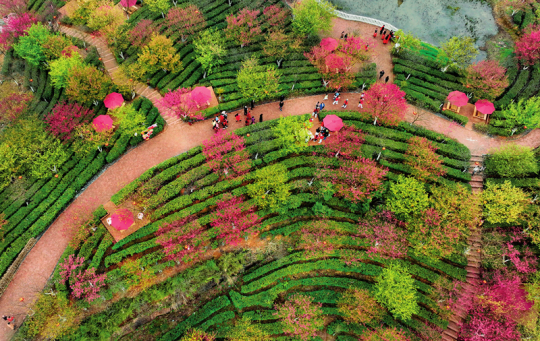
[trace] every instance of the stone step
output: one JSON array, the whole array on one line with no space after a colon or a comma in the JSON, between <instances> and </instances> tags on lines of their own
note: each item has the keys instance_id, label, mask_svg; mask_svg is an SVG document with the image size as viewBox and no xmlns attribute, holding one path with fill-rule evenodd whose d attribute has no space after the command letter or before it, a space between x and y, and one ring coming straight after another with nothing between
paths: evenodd
<instances>
[{"instance_id":1,"label":"stone step","mask_svg":"<svg viewBox=\"0 0 540 341\"><path fill-rule=\"evenodd\" d=\"M453 338L453 340L456 340L458 336L458 334L454 331L447 329L444 332L444 334L446 334Z\"/></svg>"},{"instance_id":2,"label":"stone step","mask_svg":"<svg viewBox=\"0 0 540 341\"><path fill-rule=\"evenodd\" d=\"M472 188L483 188L483 182L480 182L472 181L468 183L470 184Z\"/></svg>"},{"instance_id":3,"label":"stone step","mask_svg":"<svg viewBox=\"0 0 540 341\"><path fill-rule=\"evenodd\" d=\"M480 273L480 269L478 267L466 266L466 268L465 268L469 274L470 273L478 274Z\"/></svg>"},{"instance_id":4,"label":"stone step","mask_svg":"<svg viewBox=\"0 0 540 341\"><path fill-rule=\"evenodd\" d=\"M449 335L443 332L442 337L442 341L454 341L457 340L453 338Z\"/></svg>"},{"instance_id":5,"label":"stone step","mask_svg":"<svg viewBox=\"0 0 540 341\"><path fill-rule=\"evenodd\" d=\"M471 181L479 182L483 182L484 179L482 175L474 175L471 177Z\"/></svg>"},{"instance_id":6,"label":"stone step","mask_svg":"<svg viewBox=\"0 0 540 341\"><path fill-rule=\"evenodd\" d=\"M460 328L456 323L450 322L448 325L447 329L453 331L457 333L459 333L460 329Z\"/></svg>"}]
</instances>

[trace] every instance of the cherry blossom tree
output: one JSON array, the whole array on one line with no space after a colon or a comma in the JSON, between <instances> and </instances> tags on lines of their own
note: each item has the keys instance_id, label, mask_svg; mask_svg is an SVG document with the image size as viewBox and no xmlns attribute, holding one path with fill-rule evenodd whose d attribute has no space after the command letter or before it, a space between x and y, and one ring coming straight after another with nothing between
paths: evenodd
<instances>
[{"instance_id":1,"label":"cherry blossom tree","mask_svg":"<svg viewBox=\"0 0 540 341\"><path fill-rule=\"evenodd\" d=\"M202 13L196 5L191 4L184 7L176 7L170 10L167 15L168 31L172 33L180 34L182 43L186 41L188 37L201 30L206 26L206 22Z\"/></svg>"},{"instance_id":2,"label":"cherry blossom tree","mask_svg":"<svg viewBox=\"0 0 540 341\"><path fill-rule=\"evenodd\" d=\"M15 42L15 40L19 37L27 35L27 29L31 27L33 24L37 23L37 19L33 15L29 13L25 13L15 16L11 16L4 19L5 23L0 32L0 46L5 49L9 49Z\"/></svg>"},{"instance_id":3,"label":"cherry blossom tree","mask_svg":"<svg viewBox=\"0 0 540 341\"><path fill-rule=\"evenodd\" d=\"M280 319L283 326L283 332L289 336L296 337L303 341L311 340L316 334L316 332L324 327L324 315L322 309L322 304L313 302L314 298L300 294L295 294L288 298L286 302L280 305L276 305L274 316Z\"/></svg>"},{"instance_id":4,"label":"cherry blossom tree","mask_svg":"<svg viewBox=\"0 0 540 341\"><path fill-rule=\"evenodd\" d=\"M68 258L64 259L63 263L60 264L61 271L60 272L60 283L65 284L69 279L77 276L78 272L75 271L84 264L85 258L76 256L72 254Z\"/></svg>"},{"instance_id":5,"label":"cherry blossom tree","mask_svg":"<svg viewBox=\"0 0 540 341\"><path fill-rule=\"evenodd\" d=\"M95 268L91 268L86 270L77 276L76 276L74 284L71 287L74 296L77 298L85 299L90 302L100 297L99 294L100 289L105 285L105 281L107 277L106 273L98 275Z\"/></svg>"},{"instance_id":6,"label":"cherry blossom tree","mask_svg":"<svg viewBox=\"0 0 540 341\"><path fill-rule=\"evenodd\" d=\"M515 51L517 58L527 64L532 65L540 58L540 26L536 25L532 27L531 31L524 34L516 41L515 46Z\"/></svg>"},{"instance_id":7,"label":"cherry blossom tree","mask_svg":"<svg viewBox=\"0 0 540 341\"><path fill-rule=\"evenodd\" d=\"M197 112L204 109L209 105L206 103L199 103L192 98L191 93L191 89L185 88L179 88L179 89L166 93L164 97L157 102L156 105L161 112L167 115L186 120L189 119L194 119L201 120L205 118Z\"/></svg>"},{"instance_id":8,"label":"cherry blossom tree","mask_svg":"<svg viewBox=\"0 0 540 341\"><path fill-rule=\"evenodd\" d=\"M263 11L262 21L266 24L270 25L272 31L278 29L282 28L289 14L289 11L280 6L276 5L267 6Z\"/></svg>"},{"instance_id":9,"label":"cherry blossom tree","mask_svg":"<svg viewBox=\"0 0 540 341\"><path fill-rule=\"evenodd\" d=\"M495 319L490 316L489 310L477 305L475 309L470 312L468 320L461 328L460 337L463 341L483 341L487 340L494 341L517 341L521 340L516 324L512 319Z\"/></svg>"},{"instance_id":10,"label":"cherry blossom tree","mask_svg":"<svg viewBox=\"0 0 540 341\"><path fill-rule=\"evenodd\" d=\"M243 8L236 17L232 14L226 17L227 23L227 27L225 30L225 34L228 40L237 41L241 42L241 47L247 46L253 39L261 33L260 23L258 17L260 10L250 10L247 8Z\"/></svg>"},{"instance_id":11,"label":"cherry blossom tree","mask_svg":"<svg viewBox=\"0 0 540 341\"><path fill-rule=\"evenodd\" d=\"M135 27L131 30L130 39L130 43L140 48L148 44L153 34L157 34L158 31L154 25L152 20L146 19L142 19L144 20L139 21Z\"/></svg>"},{"instance_id":12,"label":"cherry blossom tree","mask_svg":"<svg viewBox=\"0 0 540 341\"><path fill-rule=\"evenodd\" d=\"M178 262L183 261L185 264L191 262L204 252L203 244L208 238L207 234L197 220L192 215L176 221L160 226L156 234L158 236L156 242L164 248L164 252L168 260L173 260Z\"/></svg>"},{"instance_id":13,"label":"cherry blossom tree","mask_svg":"<svg viewBox=\"0 0 540 341\"><path fill-rule=\"evenodd\" d=\"M305 225L302 229L298 246L305 250L305 254L307 258L327 258L334 252L335 248L334 242L335 243L338 236L336 229L332 228L327 220L316 220Z\"/></svg>"},{"instance_id":14,"label":"cherry blossom tree","mask_svg":"<svg viewBox=\"0 0 540 341\"><path fill-rule=\"evenodd\" d=\"M482 294L478 296L478 301L481 306L490 310L494 317L505 319L509 319L519 323L532 307L534 302L528 300L527 292L522 287L522 282L519 276L507 277L500 273L495 273L491 283L485 286Z\"/></svg>"},{"instance_id":15,"label":"cherry blossom tree","mask_svg":"<svg viewBox=\"0 0 540 341\"><path fill-rule=\"evenodd\" d=\"M48 125L47 131L48 130L62 141L66 141L72 138L72 133L76 127L91 119L94 115L93 110L81 106L77 103L63 103L56 104L51 113L45 119L45 121Z\"/></svg>"},{"instance_id":16,"label":"cherry blossom tree","mask_svg":"<svg viewBox=\"0 0 540 341\"><path fill-rule=\"evenodd\" d=\"M6 123L8 124L13 122L27 109L28 104L32 99L34 97L28 94L20 93L18 91L14 91L5 97L0 101L0 123Z\"/></svg>"},{"instance_id":17,"label":"cherry blossom tree","mask_svg":"<svg viewBox=\"0 0 540 341\"><path fill-rule=\"evenodd\" d=\"M405 92L400 90L397 85L393 84L375 83L370 89L365 92L365 102L362 109L360 111L371 115L375 118L374 125L379 120L384 124L395 126L405 118L405 113L407 108L407 104L405 98Z\"/></svg>"},{"instance_id":18,"label":"cherry blossom tree","mask_svg":"<svg viewBox=\"0 0 540 341\"><path fill-rule=\"evenodd\" d=\"M463 80L463 84L469 89L470 87L477 99L482 99L493 100L499 96L509 84L506 74L506 69L500 66L497 60L485 60L469 66L466 71L467 77Z\"/></svg>"},{"instance_id":19,"label":"cherry blossom tree","mask_svg":"<svg viewBox=\"0 0 540 341\"><path fill-rule=\"evenodd\" d=\"M433 146L432 142L423 137L413 136L408 141L408 147L405 156L405 164L411 167L411 174L419 180L422 181L435 181L439 176L443 176L446 172L442 165L443 161L440 155L436 154L437 148Z\"/></svg>"},{"instance_id":20,"label":"cherry blossom tree","mask_svg":"<svg viewBox=\"0 0 540 341\"><path fill-rule=\"evenodd\" d=\"M246 173L247 173L251 166L249 154L245 148L243 137L237 135L232 132L226 133L220 131L208 140L203 141L203 153L207 160L207 164L210 169L220 175L223 174L229 178L241 176Z\"/></svg>"},{"instance_id":21,"label":"cherry blossom tree","mask_svg":"<svg viewBox=\"0 0 540 341\"><path fill-rule=\"evenodd\" d=\"M330 155L336 157L340 156L345 159L351 159L362 156L361 150L361 146L364 141L364 136L365 136L361 130L357 129L353 126L344 125L341 129L330 136L326 141L325 147L330 150Z\"/></svg>"},{"instance_id":22,"label":"cherry blossom tree","mask_svg":"<svg viewBox=\"0 0 540 341\"><path fill-rule=\"evenodd\" d=\"M24 14L27 10L27 0L0 0L0 17L4 17L12 13L14 13L18 15Z\"/></svg>"},{"instance_id":23,"label":"cherry blossom tree","mask_svg":"<svg viewBox=\"0 0 540 341\"><path fill-rule=\"evenodd\" d=\"M369 245L367 250L368 254L372 254L378 257L392 259L406 257L408 250L407 232L405 229L405 223L400 221L389 211L383 211L375 215L371 215L359 221L358 237L364 239Z\"/></svg>"},{"instance_id":24,"label":"cherry blossom tree","mask_svg":"<svg viewBox=\"0 0 540 341\"><path fill-rule=\"evenodd\" d=\"M319 174L324 178L331 178L336 190L335 195L342 197L352 202L356 203L371 199L374 193L381 187L383 178L386 174L388 170L384 168L378 168L376 162L370 159L362 158L354 160L347 160L343 162L339 169L323 169Z\"/></svg>"},{"instance_id":25,"label":"cherry blossom tree","mask_svg":"<svg viewBox=\"0 0 540 341\"><path fill-rule=\"evenodd\" d=\"M217 203L217 207L215 219L211 224L211 226L217 228L219 231L218 239L223 239L227 245L237 245L241 242L244 235L252 233L253 227L259 223L259 218L255 212L255 206L243 207L243 197L235 197L228 193L227 193L220 202Z\"/></svg>"}]
</instances>

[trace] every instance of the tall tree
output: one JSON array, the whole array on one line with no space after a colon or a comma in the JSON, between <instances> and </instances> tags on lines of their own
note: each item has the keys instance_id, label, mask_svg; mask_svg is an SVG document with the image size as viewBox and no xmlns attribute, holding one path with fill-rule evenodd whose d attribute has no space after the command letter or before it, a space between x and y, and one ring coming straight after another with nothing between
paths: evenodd
<instances>
[{"instance_id":1,"label":"tall tree","mask_svg":"<svg viewBox=\"0 0 540 341\"><path fill-rule=\"evenodd\" d=\"M393 259L406 257L408 250L407 234L405 229L405 224L401 222L389 211L382 211L381 213L375 214L369 214L365 218L360 220L358 231L358 237L365 239L369 246L367 252L377 257Z\"/></svg>"},{"instance_id":2,"label":"tall tree","mask_svg":"<svg viewBox=\"0 0 540 341\"><path fill-rule=\"evenodd\" d=\"M268 208L275 209L280 205L285 202L290 195L290 185L287 183L288 179L286 167L281 163L277 163L272 165L256 170L254 174L255 182L247 186L248 195L254 199L254 204L261 209Z\"/></svg>"},{"instance_id":3,"label":"tall tree","mask_svg":"<svg viewBox=\"0 0 540 341\"><path fill-rule=\"evenodd\" d=\"M298 152L303 150L308 146L310 130L309 129L312 125L310 121L305 121L300 117L280 117L277 125L271 128L277 138L276 139L276 143L284 150L292 152Z\"/></svg>"},{"instance_id":4,"label":"tall tree","mask_svg":"<svg viewBox=\"0 0 540 341\"><path fill-rule=\"evenodd\" d=\"M97 150L100 152L102 151L102 147L107 147L111 138L112 138L114 131L113 129L105 130L99 132L95 130L95 129L92 123L87 124L83 124L76 126L72 135L74 142L72 148L76 154L82 157L86 156L88 154Z\"/></svg>"},{"instance_id":5,"label":"tall tree","mask_svg":"<svg viewBox=\"0 0 540 341\"><path fill-rule=\"evenodd\" d=\"M248 45L255 37L261 33L260 22L258 16L260 12L259 10L251 10L247 8L243 8L236 17L232 14L226 17L227 23L227 27L225 31L226 38L230 40L241 43L241 47Z\"/></svg>"},{"instance_id":6,"label":"tall tree","mask_svg":"<svg viewBox=\"0 0 540 341\"><path fill-rule=\"evenodd\" d=\"M160 100L156 104L160 111L165 114L178 118L186 119L190 118L205 119L198 112L201 110L206 108L206 104L197 103L191 96L191 89L184 88L180 88L174 91L170 91Z\"/></svg>"},{"instance_id":7,"label":"tall tree","mask_svg":"<svg viewBox=\"0 0 540 341\"><path fill-rule=\"evenodd\" d=\"M170 1L168 0L145 0L146 5L147 5L151 12L157 13L161 13L162 17L165 18L164 12L168 11L170 7Z\"/></svg>"},{"instance_id":8,"label":"tall tree","mask_svg":"<svg viewBox=\"0 0 540 341\"><path fill-rule=\"evenodd\" d=\"M380 307L375 299L371 295L369 291L365 289L350 288L342 294L337 303L338 309L348 323L352 323L365 325L382 321L384 314L382 307Z\"/></svg>"},{"instance_id":9,"label":"tall tree","mask_svg":"<svg viewBox=\"0 0 540 341\"><path fill-rule=\"evenodd\" d=\"M133 136L139 134L146 128L145 123L146 117L143 113L133 108L132 104L127 104L113 110L109 112L115 119L120 131L124 135Z\"/></svg>"},{"instance_id":10,"label":"tall tree","mask_svg":"<svg viewBox=\"0 0 540 341\"><path fill-rule=\"evenodd\" d=\"M538 162L535 156L535 152L531 147L519 145L512 143L508 143L490 151L490 155L486 160L486 171L490 174L505 178L521 178L538 172L539 168Z\"/></svg>"},{"instance_id":11,"label":"tall tree","mask_svg":"<svg viewBox=\"0 0 540 341\"><path fill-rule=\"evenodd\" d=\"M214 221L211 223L212 227L217 228L219 232L218 239L222 239L228 245L236 245L240 244L244 236L253 232L253 227L259 223L259 218L255 212L255 207L251 206L243 205L244 201L242 197L235 197L229 194L226 194L221 201L217 203L217 208Z\"/></svg>"},{"instance_id":12,"label":"tall tree","mask_svg":"<svg viewBox=\"0 0 540 341\"><path fill-rule=\"evenodd\" d=\"M51 84L57 89L65 88L67 85L73 71L75 70L82 69L85 65L83 60L79 53L75 52L69 57L67 56L62 56L59 58L50 62L49 67L50 70L49 75L51 80Z\"/></svg>"},{"instance_id":13,"label":"tall tree","mask_svg":"<svg viewBox=\"0 0 540 341\"><path fill-rule=\"evenodd\" d=\"M27 1L25 0L0 0L0 17L4 17L12 13L14 13L18 15L20 15L24 14L27 10Z\"/></svg>"},{"instance_id":14,"label":"tall tree","mask_svg":"<svg viewBox=\"0 0 540 341\"><path fill-rule=\"evenodd\" d=\"M474 39L471 37L461 36L463 37L453 37L445 42L443 42L437 59L443 66L450 66L462 70L466 68L478 54L478 50L474 47Z\"/></svg>"},{"instance_id":15,"label":"tall tree","mask_svg":"<svg viewBox=\"0 0 540 341\"><path fill-rule=\"evenodd\" d=\"M500 66L497 60L491 60L489 61L485 60L469 66L466 71L466 78L462 81L464 85L472 90L476 98L481 99L493 100L499 96L509 84L506 74L506 69Z\"/></svg>"},{"instance_id":16,"label":"tall tree","mask_svg":"<svg viewBox=\"0 0 540 341\"><path fill-rule=\"evenodd\" d=\"M206 78L206 75L211 73L213 68L224 63L222 57L225 56L226 51L224 46L225 42L220 30L213 28L209 28L209 29L202 31L193 42L194 49L197 56L196 59L202 66L205 71L203 78Z\"/></svg>"},{"instance_id":17,"label":"tall tree","mask_svg":"<svg viewBox=\"0 0 540 341\"><path fill-rule=\"evenodd\" d=\"M364 142L365 133L351 125L344 125L344 127L330 136L326 142L326 147L330 152L330 156L340 157L346 159L352 159L360 157L362 156L361 147Z\"/></svg>"},{"instance_id":18,"label":"tall tree","mask_svg":"<svg viewBox=\"0 0 540 341\"><path fill-rule=\"evenodd\" d=\"M387 206L389 210L396 214L399 219L405 221L410 221L415 213L425 211L429 206L429 198L423 183L411 177L405 177L399 174L397 181L390 184L389 194L387 202Z\"/></svg>"},{"instance_id":19,"label":"tall tree","mask_svg":"<svg viewBox=\"0 0 540 341\"><path fill-rule=\"evenodd\" d=\"M68 53L68 49L75 49L71 41L67 38L63 36L57 35L50 35L46 40L43 45L45 56L48 62L64 56L72 56L74 53Z\"/></svg>"},{"instance_id":20,"label":"tall tree","mask_svg":"<svg viewBox=\"0 0 540 341\"><path fill-rule=\"evenodd\" d=\"M442 164L443 160L441 156L436 153L437 149L430 141L423 137L413 136L408 141L408 146L405 155L405 164L409 166L411 170L411 175L421 181L434 181L439 177L447 173Z\"/></svg>"},{"instance_id":21,"label":"tall tree","mask_svg":"<svg viewBox=\"0 0 540 341\"><path fill-rule=\"evenodd\" d=\"M300 35L306 36L310 34L317 34L322 31L327 32L331 30L333 26L332 20L336 16L335 12L335 8L328 0L302 0L304 1L295 2L292 8L293 20L293 29Z\"/></svg>"},{"instance_id":22,"label":"tall tree","mask_svg":"<svg viewBox=\"0 0 540 341\"><path fill-rule=\"evenodd\" d=\"M365 92L365 102L361 111L372 115L375 119L374 125L378 120L384 124L395 126L404 119L407 106L405 98L405 92L401 91L397 85L393 84L375 83L370 89Z\"/></svg>"},{"instance_id":23,"label":"tall tree","mask_svg":"<svg viewBox=\"0 0 540 341\"><path fill-rule=\"evenodd\" d=\"M189 3L187 6L181 7L176 7L170 10L167 15L167 30L171 33L180 34L182 43L188 39L188 37L203 29L206 25L206 23L203 14L197 6Z\"/></svg>"},{"instance_id":24,"label":"tall tree","mask_svg":"<svg viewBox=\"0 0 540 341\"><path fill-rule=\"evenodd\" d=\"M14 91L8 91L0 95L0 124L5 125L11 124L19 118L23 112L25 112L28 106L28 103L32 100L33 96L29 94L19 92L18 89Z\"/></svg>"},{"instance_id":25,"label":"tall tree","mask_svg":"<svg viewBox=\"0 0 540 341\"><path fill-rule=\"evenodd\" d=\"M130 31L130 43L140 48L148 44L153 35L158 33L157 28L153 25L153 21L148 19L144 19L139 21L135 27Z\"/></svg>"},{"instance_id":26,"label":"tall tree","mask_svg":"<svg viewBox=\"0 0 540 341\"><path fill-rule=\"evenodd\" d=\"M204 332L204 331L203 331L195 329L185 332L187 333L179 340L182 341L213 341L216 339L215 338L214 334Z\"/></svg>"},{"instance_id":27,"label":"tall tree","mask_svg":"<svg viewBox=\"0 0 540 341\"><path fill-rule=\"evenodd\" d=\"M324 316L321 303L315 303L312 297L300 294L292 294L283 304L275 306L275 316L280 319L283 327L283 332L290 336L298 338L303 341L311 340L316 334L316 332L324 327Z\"/></svg>"},{"instance_id":28,"label":"tall tree","mask_svg":"<svg viewBox=\"0 0 540 341\"><path fill-rule=\"evenodd\" d=\"M522 188L514 187L508 180L501 184L488 183L486 188L482 193L482 198L484 202L484 214L488 222L494 224L504 223L511 224L517 224L525 218L524 213L529 209L530 201L530 196L521 189Z\"/></svg>"},{"instance_id":29,"label":"tall tree","mask_svg":"<svg viewBox=\"0 0 540 341\"><path fill-rule=\"evenodd\" d=\"M399 264L392 264L383 269L381 274L377 278L377 282L375 286L375 297L377 301L388 309L394 316L403 320L410 320L413 314L419 313L419 307L417 303L418 296L416 286L414 280L409 272Z\"/></svg>"},{"instance_id":30,"label":"tall tree","mask_svg":"<svg viewBox=\"0 0 540 341\"><path fill-rule=\"evenodd\" d=\"M188 263L194 260L201 254L204 252L203 244L208 238L208 234L195 218L190 216L168 224L161 225L156 233L157 237L156 242L165 248L163 250L168 260L174 260L178 262L183 261L184 263Z\"/></svg>"},{"instance_id":31,"label":"tall tree","mask_svg":"<svg viewBox=\"0 0 540 341\"><path fill-rule=\"evenodd\" d=\"M510 128L522 127L526 129L535 129L540 127L540 97L535 96L527 100L525 98L521 98L518 102L514 102L509 105L502 111L502 115L504 116L509 127Z\"/></svg>"},{"instance_id":32,"label":"tall tree","mask_svg":"<svg viewBox=\"0 0 540 341\"><path fill-rule=\"evenodd\" d=\"M406 336L404 334L401 330L397 330L396 328L386 328L380 327L375 330L368 331L362 335L360 341L410 341L410 339Z\"/></svg>"},{"instance_id":33,"label":"tall tree","mask_svg":"<svg viewBox=\"0 0 540 341\"><path fill-rule=\"evenodd\" d=\"M223 175L227 178L233 178L243 175L248 172L251 167L251 162L242 137L237 135L232 132L228 133L220 132L208 140L203 141L203 153L207 160L208 167L221 176Z\"/></svg>"},{"instance_id":34,"label":"tall tree","mask_svg":"<svg viewBox=\"0 0 540 341\"><path fill-rule=\"evenodd\" d=\"M18 43L13 46L18 55L27 60L31 64L38 67L41 62L45 61L45 55L43 45L47 40L50 35L49 29L40 23L32 25L27 31L28 35L21 36Z\"/></svg>"},{"instance_id":35,"label":"tall tree","mask_svg":"<svg viewBox=\"0 0 540 341\"><path fill-rule=\"evenodd\" d=\"M110 91L112 86L112 83L108 76L107 76L93 66L88 65L81 67L72 69L71 74L66 87L66 95L73 100L80 103L89 103L93 101L102 101Z\"/></svg>"},{"instance_id":36,"label":"tall tree","mask_svg":"<svg viewBox=\"0 0 540 341\"><path fill-rule=\"evenodd\" d=\"M173 42L168 38L162 35L154 35L148 45L143 46L141 54L139 55L138 64L148 73L153 73L161 69L172 73L176 73L182 70L182 62L179 55L173 46Z\"/></svg>"},{"instance_id":37,"label":"tall tree","mask_svg":"<svg viewBox=\"0 0 540 341\"><path fill-rule=\"evenodd\" d=\"M258 60L254 55L252 57L244 61L237 75L237 85L244 98L258 101L270 98L278 93L280 74L274 65L260 66Z\"/></svg>"},{"instance_id":38,"label":"tall tree","mask_svg":"<svg viewBox=\"0 0 540 341\"><path fill-rule=\"evenodd\" d=\"M231 328L227 334L227 341L265 341L271 338L268 333L261 328L260 324L253 323L249 318L244 316L240 319L236 320L233 328Z\"/></svg>"},{"instance_id":39,"label":"tall tree","mask_svg":"<svg viewBox=\"0 0 540 341\"><path fill-rule=\"evenodd\" d=\"M27 30L33 25L37 23L37 19L33 15L29 13L22 13L16 16L10 16L3 19L5 23L0 33L0 46L6 50L10 48L16 41L20 37L28 34ZM20 1L18 0L2 0L5 1Z\"/></svg>"},{"instance_id":40,"label":"tall tree","mask_svg":"<svg viewBox=\"0 0 540 341\"><path fill-rule=\"evenodd\" d=\"M515 46L515 52L518 59L525 63L529 65L533 65L540 57L540 28L538 25L534 25L530 31L524 34L516 41Z\"/></svg>"},{"instance_id":41,"label":"tall tree","mask_svg":"<svg viewBox=\"0 0 540 341\"><path fill-rule=\"evenodd\" d=\"M270 5L263 10L262 20L270 26L272 31L283 28L284 23L289 15L290 14L288 10L280 6L276 5Z\"/></svg>"},{"instance_id":42,"label":"tall tree","mask_svg":"<svg viewBox=\"0 0 540 341\"><path fill-rule=\"evenodd\" d=\"M287 55L291 53L298 52L301 50L301 40L291 34L287 34L281 29L277 29L268 32L265 37L265 43L262 44L264 54L270 57L275 57L278 68L280 67L283 60Z\"/></svg>"},{"instance_id":43,"label":"tall tree","mask_svg":"<svg viewBox=\"0 0 540 341\"><path fill-rule=\"evenodd\" d=\"M46 117L45 122L47 123L49 131L58 138L64 142L73 138L72 134L77 126L86 122L95 116L92 109L82 107L77 103L64 103L59 103L54 106L51 113Z\"/></svg>"}]
</instances>

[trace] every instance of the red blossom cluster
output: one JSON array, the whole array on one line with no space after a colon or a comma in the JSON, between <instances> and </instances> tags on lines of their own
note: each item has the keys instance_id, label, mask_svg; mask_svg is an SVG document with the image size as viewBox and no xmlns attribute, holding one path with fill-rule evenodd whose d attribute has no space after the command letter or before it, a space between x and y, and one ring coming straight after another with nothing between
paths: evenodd
<instances>
[{"instance_id":1,"label":"red blossom cluster","mask_svg":"<svg viewBox=\"0 0 540 341\"><path fill-rule=\"evenodd\" d=\"M407 255L408 249L407 232L405 228L405 224L397 219L392 212L386 210L360 221L358 232L358 237L363 238L369 245L367 252L382 258L394 259L398 258L402 258Z\"/></svg>"},{"instance_id":2,"label":"red blossom cluster","mask_svg":"<svg viewBox=\"0 0 540 341\"><path fill-rule=\"evenodd\" d=\"M158 237L156 242L162 246L168 260L182 261L187 263L193 260L204 251L203 244L207 236L203 228L193 216L189 216L180 220L160 226L156 234Z\"/></svg>"},{"instance_id":3,"label":"red blossom cluster","mask_svg":"<svg viewBox=\"0 0 540 341\"><path fill-rule=\"evenodd\" d=\"M250 10L247 8L243 8L236 17L232 14L226 17L227 27L225 31L226 38L231 40L240 42L242 47L247 45L257 36L261 33L260 22L258 16L260 12L259 10Z\"/></svg>"},{"instance_id":4,"label":"red blossom cluster","mask_svg":"<svg viewBox=\"0 0 540 341\"><path fill-rule=\"evenodd\" d=\"M77 270L83 265L85 260L84 257L78 257L74 255L70 255L60 266L62 269L60 273L61 278L60 282L63 283L69 282L73 294L76 298L85 299L90 302L99 297L99 293L101 289L105 284L107 274L98 275L95 268L87 269L81 272Z\"/></svg>"},{"instance_id":5,"label":"red blossom cluster","mask_svg":"<svg viewBox=\"0 0 540 341\"><path fill-rule=\"evenodd\" d=\"M191 4L184 7L176 7L168 11L166 24L167 28L170 33L180 34L182 42L185 42L189 36L203 29L206 25L204 17L202 13L197 6Z\"/></svg>"},{"instance_id":6,"label":"red blossom cluster","mask_svg":"<svg viewBox=\"0 0 540 341\"><path fill-rule=\"evenodd\" d=\"M144 19L139 21L137 25L131 30L130 39L130 43L138 47L142 47L148 44L153 34L157 32L157 28L153 25L153 21L148 19Z\"/></svg>"},{"instance_id":7,"label":"red blossom cluster","mask_svg":"<svg viewBox=\"0 0 540 341\"><path fill-rule=\"evenodd\" d=\"M77 127L87 122L91 118L93 117L93 110L81 106L77 103L64 103L56 104L51 113L46 117L45 121L48 125L48 130L54 135L63 141L66 141L72 138L72 133L75 129Z\"/></svg>"},{"instance_id":8,"label":"red blossom cluster","mask_svg":"<svg viewBox=\"0 0 540 341\"><path fill-rule=\"evenodd\" d=\"M365 101L361 111L370 114L375 118L375 122L379 121L384 124L395 126L404 119L407 107L407 103L405 99L405 92L400 90L398 86L394 84L376 83L365 92Z\"/></svg>"},{"instance_id":9,"label":"red blossom cluster","mask_svg":"<svg viewBox=\"0 0 540 341\"><path fill-rule=\"evenodd\" d=\"M251 164L249 158L249 154L245 148L243 137L237 135L232 132L226 133L220 131L208 140L203 141L203 153L207 160L207 164L210 169L219 174L229 178L236 177L243 175L250 169Z\"/></svg>"},{"instance_id":10,"label":"red blossom cluster","mask_svg":"<svg viewBox=\"0 0 540 341\"><path fill-rule=\"evenodd\" d=\"M0 32L0 45L5 49L9 49L15 42L18 37L26 35L26 30L32 26L32 24L37 23L37 20L33 15L29 13L24 13L20 15L15 15L9 16L4 19L5 24L2 28Z\"/></svg>"},{"instance_id":11,"label":"red blossom cluster","mask_svg":"<svg viewBox=\"0 0 540 341\"><path fill-rule=\"evenodd\" d=\"M211 224L212 227L216 227L221 233L216 237L219 239L223 239L227 245L238 245L246 234L252 233L252 228L260 222L258 215L255 212L255 207L241 207L244 201L242 197L237 197L227 194L223 198L223 200L217 203L216 219Z\"/></svg>"}]
</instances>

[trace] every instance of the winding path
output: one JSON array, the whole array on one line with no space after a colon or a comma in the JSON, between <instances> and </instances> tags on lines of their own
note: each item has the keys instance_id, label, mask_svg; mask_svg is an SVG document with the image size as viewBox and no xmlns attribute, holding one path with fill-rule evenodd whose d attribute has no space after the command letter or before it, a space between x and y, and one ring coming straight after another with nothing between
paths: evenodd
<instances>
[{"instance_id":1,"label":"winding path","mask_svg":"<svg viewBox=\"0 0 540 341\"><path fill-rule=\"evenodd\" d=\"M207 121L190 126L183 124L169 124L161 134L129 151L116 162L103 171L99 177L60 215L41 238L26 258L0 300L0 313L14 315L19 323L28 312L28 307L37 293L42 291L71 237L70 233L62 232L71 228L71 218L73 214L80 214L82 208L88 214L110 200L111 196L148 169L170 158L193 148L212 136L211 124ZM467 129L450 125L449 121L430 113L426 113L427 119L416 124L445 134L458 140L466 145L477 155L485 154L491 148L501 144L504 140L492 139ZM256 107L253 112L256 118L263 113L264 120L275 119L282 115L296 115L311 112L316 102L322 100L322 95L298 98L285 101L284 111L280 113L277 103L270 103ZM73 29L63 27L62 31L96 45L109 73L119 66L103 41ZM346 21L342 19L336 19L331 37L339 37L341 31L357 32L364 36L371 36L375 27L363 23ZM391 58L388 46L373 42L371 46L374 52L373 61L377 63L378 71L384 69L393 80ZM540 144L540 130L536 130L515 142L535 147ZM141 84L136 87L138 94L144 95L155 101L160 94ZM0 341L8 341L14 334L3 322L0 326ZM354 110L360 96L356 93L346 93L341 97L349 99L350 106L347 110ZM346 110L337 105L327 104L327 110ZM243 126L231 119L230 129L234 130ZM410 107L407 113L407 121L412 119L412 111L417 109ZM19 298L25 298L22 303Z\"/></svg>"}]
</instances>

